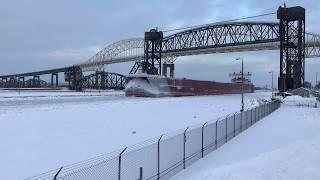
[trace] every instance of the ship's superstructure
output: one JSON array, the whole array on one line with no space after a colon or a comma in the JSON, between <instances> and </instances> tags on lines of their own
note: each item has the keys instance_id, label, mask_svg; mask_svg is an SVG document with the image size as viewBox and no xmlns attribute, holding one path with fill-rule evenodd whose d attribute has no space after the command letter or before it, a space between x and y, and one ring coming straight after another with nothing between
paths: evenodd
<instances>
[{"instance_id":1,"label":"ship's superstructure","mask_svg":"<svg viewBox=\"0 0 320 180\"><path fill-rule=\"evenodd\" d=\"M243 74L243 82L242 79L242 73L241 71L238 73L234 72L229 74L230 79L231 77L231 82L234 83L242 83L242 82L246 84L250 84L251 82L251 78L252 74L249 72Z\"/></svg>"}]
</instances>

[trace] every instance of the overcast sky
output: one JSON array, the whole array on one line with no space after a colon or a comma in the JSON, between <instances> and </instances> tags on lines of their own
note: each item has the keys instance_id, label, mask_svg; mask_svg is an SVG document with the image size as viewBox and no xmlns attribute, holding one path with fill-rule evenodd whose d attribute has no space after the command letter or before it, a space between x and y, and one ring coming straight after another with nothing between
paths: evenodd
<instances>
[{"instance_id":1,"label":"overcast sky","mask_svg":"<svg viewBox=\"0 0 320 180\"><path fill-rule=\"evenodd\" d=\"M161 30L220 21L264 13L275 12L284 1L273 0L153 0L44 0L0 0L0 74L4 74L49 69L84 62L101 49L115 41L135 37L143 37L143 32L158 26ZM261 52L219 54L215 55L195 56L180 58L176 61L176 76L198 79L229 81L228 72L239 71L240 64L233 59L239 57L244 57L246 71L253 72L253 80L256 85L262 86L271 82L271 75L267 73L273 69L278 75L279 67L279 51L259 51ZM299 5L306 8L306 28L308 32L320 33L320 21L319 14L320 0L287 0L287 6L294 6ZM320 58L306 59L306 77L308 81L315 81L316 70L320 71ZM114 71L127 74L131 67L132 63L127 63L123 65L111 65L106 67L106 71ZM277 22L276 15L257 19Z\"/></svg>"}]
</instances>

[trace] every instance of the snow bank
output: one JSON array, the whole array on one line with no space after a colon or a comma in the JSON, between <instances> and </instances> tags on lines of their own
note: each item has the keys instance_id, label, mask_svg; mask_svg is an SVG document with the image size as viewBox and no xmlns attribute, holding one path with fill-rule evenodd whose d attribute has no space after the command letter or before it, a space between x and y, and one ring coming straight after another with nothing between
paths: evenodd
<instances>
[{"instance_id":1,"label":"snow bank","mask_svg":"<svg viewBox=\"0 0 320 180\"><path fill-rule=\"evenodd\" d=\"M10 101L29 100L50 99L54 99L71 98L92 97L97 96L95 97L102 96L120 96L118 95L124 96L124 91L104 90L87 90L80 92L71 91L67 90L57 90L59 91L53 90L48 90L32 91L34 90L23 91L13 90L15 91L7 90L0 91L0 104L1 102Z\"/></svg>"},{"instance_id":2,"label":"snow bank","mask_svg":"<svg viewBox=\"0 0 320 180\"><path fill-rule=\"evenodd\" d=\"M98 155L105 154L124 147L129 146L153 137L193 125L202 123L222 117L240 110L241 95L237 94L233 95L168 98L144 98L126 97L122 94L114 96L112 91L101 96L97 92L86 93L68 92L59 93L55 92L25 92L22 96L34 96L27 98L22 98L15 92L0 93L0 162L0 179L11 180L21 179L54 169L63 165L70 164L94 157ZM256 105L258 98L266 99L271 97L271 92L260 92L252 94L245 94L245 109ZM11 95L11 100L2 97ZM60 97L64 95L72 95L69 97Z\"/></svg>"},{"instance_id":3,"label":"snow bank","mask_svg":"<svg viewBox=\"0 0 320 180\"><path fill-rule=\"evenodd\" d=\"M314 106L316 102L317 103L319 104L319 101L318 103L315 97L305 98L300 96L294 95L292 96L287 96L284 100L283 98L283 103L287 105L296 106Z\"/></svg>"},{"instance_id":4,"label":"snow bank","mask_svg":"<svg viewBox=\"0 0 320 180\"><path fill-rule=\"evenodd\" d=\"M179 179L188 180L213 180L211 179L220 180L257 180L255 179L264 180L277 180L300 179L320 179L320 142L319 144L320 136L306 140L304 140L290 144L287 146L265 153L263 153L254 158L249 159L235 163L221 166L217 168L200 171L195 174L188 175Z\"/></svg>"},{"instance_id":5,"label":"snow bank","mask_svg":"<svg viewBox=\"0 0 320 180\"><path fill-rule=\"evenodd\" d=\"M299 107L283 104L281 108L259 122L238 136L216 151L207 156L173 178L173 180L254 180L258 179L261 180L316 179L320 179L320 130L320 110L315 108L309 108ZM285 101L300 103L306 101L297 97L290 97Z\"/></svg>"}]
</instances>

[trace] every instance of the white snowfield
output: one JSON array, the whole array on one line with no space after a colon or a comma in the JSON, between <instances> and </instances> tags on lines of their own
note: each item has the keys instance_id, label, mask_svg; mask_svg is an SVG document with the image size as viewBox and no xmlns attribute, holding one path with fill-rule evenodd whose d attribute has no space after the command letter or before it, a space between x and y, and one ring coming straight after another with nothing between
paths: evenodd
<instances>
[{"instance_id":1,"label":"white snowfield","mask_svg":"<svg viewBox=\"0 0 320 180\"><path fill-rule=\"evenodd\" d=\"M53 169L114 151L163 134L224 116L239 111L241 96L237 95L166 98L143 98L125 97L123 92L87 92L83 93L71 92L51 92L0 91L0 179L7 180L23 179ZM245 95L245 107L258 106L258 98L270 98L271 92L259 92Z\"/></svg>"},{"instance_id":2,"label":"white snowfield","mask_svg":"<svg viewBox=\"0 0 320 180\"><path fill-rule=\"evenodd\" d=\"M176 180L293 180L311 180L320 179L320 109L304 107L297 107L292 105L299 104L312 104L316 103L315 98L304 98L293 96L287 98L281 108L276 111L233 139L216 151L210 154L187 169L181 172L171 179Z\"/></svg>"}]
</instances>

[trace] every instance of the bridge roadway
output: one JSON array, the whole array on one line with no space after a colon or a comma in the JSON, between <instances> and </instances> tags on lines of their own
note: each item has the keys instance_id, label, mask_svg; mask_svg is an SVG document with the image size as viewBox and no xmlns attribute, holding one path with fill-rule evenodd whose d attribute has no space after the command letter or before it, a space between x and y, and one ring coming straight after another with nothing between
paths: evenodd
<instances>
[{"instance_id":1,"label":"bridge roadway","mask_svg":"<svg viewBox=\"0 0 320 180\"><path fill-rule=\"evenodd\" d=\"M67 71L68 68L71 68L69 67L62 67L64 68L59 68L47 70L31 72L17 74L5 75L0 76L0 79L4 79L14 77L18 78L20 77L37 76L50 74L54 74L63 72Z\"/></svg>"},{"instance_id":2,"label":"bridge roadway","mask_svg":"<svg viewBox=\"0 0 320 180\"><path fill-rule=\"evenodd\" d=\"M279 23L253 22L232 22L234 23L218 24L213 24L172 34L163 38L162 54L164 61L173 59L180 56L184 56L204 54L239 52L249 51L272 50L276 50L280 48L279 35ZM120 63L140 60L144 59L144 38L134 38L116 42L106 47L88 60L80 65L83 70L90 69L91 67L100 66L106 64ZM311 33L306 33L305 41L306 51L306 58L320 57L320 35Z\"/></svg>"},{"instance_id":3,"label":"bridge roadway","mask_svg":"<svg viewBox=\"0 0 320 180\"><path fill-rule=\"evenodd\" d=\"M280 46L278 30L279 23L251 22L232 22L234 23L220 24L214 24L194 29L190 29L164 37L163 48L164 50L162 54L164 62L175 60L176 57L184 56L206 54L222 53L269 50L277 50ZM97 67L107 64L121 63L135 61L142 61L144 58L144 38L133 38L116 42L103 49L87 61L76 65L81 67L82 71L91 71L96 70ZM320 35L310 33L306 33L306 41L305 45L306 49L306 58L320 57ZM3 79L15 77L37 76L47 74L51 74L68 71L66 70L71 67L66 67L41 71L15 74L5 75L0 76L0 79Z\"/></svg>"},{"instance_id":4,"label":"bridge roadway","mask_svg":"<svg viewBox=\"0 0 320 180\"><path fill-rule=\"evenodd\" d=\"M168 53L164 53L164 57L176 57L193 55L208 54L223 53L240 52L255 51L278 50L280 46L280 42L274 42L272 43L256 44L237 46L231 47L227 47L213 48L202 50L193 50L180 52ZM89 68L92 67L103 65L120 63L136 61L142 61L144 57L143 53L135 55L123 57L116 57L99 61L93 62L86 62L78 65L86 71L92 70ZM3 75L0 76L3 79L13 77L19 77L36 76L50 74L65 72L70 67L66 67L47 70L31 72L17 74ZM313 47L320 47L320 41L318 42L306 42L306 58L311 58L320 57L320 52L314 53ZM142 38L139 40L144 41L144 39Z\"/></svg>"},{"instance_id":5,"label":"bridge roadway","mask_svg":"<svg viewBox=\"0 0 320 180\"><path fill-rule=\"evenodd\" d=\"M229 47L224 47L214 48L199 50L191 50L180 52L165 52L163 53L164 59L166 62L166 58L170 59L174 57L177 58L177 57L195 55L207 54L226 53L239 52L260 51L275 50L279 50L280 46L280 42L271 42L273 43L255 44L245 45ZM87 62L80 64L80 67L85 70L91 70L90 67L111 64L128 62L137 61L141 61L145 58L143 52L142 54L138 55L140 54L124 57L116 57L108 59L104 59L100 61L88 62ZM306 42L306 58L311 58L320 57L320 41L318 42ZM144 41L142 37L140 41Z\"/></svg>"}]
</instances>

